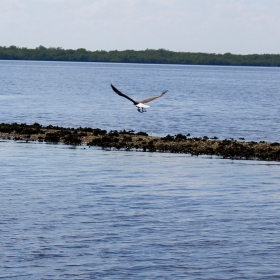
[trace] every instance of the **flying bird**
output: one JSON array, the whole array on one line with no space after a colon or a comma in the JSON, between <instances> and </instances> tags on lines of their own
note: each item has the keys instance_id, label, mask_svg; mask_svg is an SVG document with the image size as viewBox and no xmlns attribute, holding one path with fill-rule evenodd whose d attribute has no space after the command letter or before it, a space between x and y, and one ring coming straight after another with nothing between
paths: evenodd
<instances>
[{"instance_id":1,"label":"flying bird","mask_svg":"<svg viewBox=\"0 0 280 280\"><path fill-rule=\"evenodd\" d=\"M147 108L151 107L145 104L153 100L163 96L167 91L167 90L156 96L145 99L141 101L136 101L121 92L115 87L111 84L111 86L114 92L115 92L119 95L126 98L131 101L132 101L135 106L136 106L138 111L141 113L146 112L146 108Z\"/></svg>"}]
</instances>

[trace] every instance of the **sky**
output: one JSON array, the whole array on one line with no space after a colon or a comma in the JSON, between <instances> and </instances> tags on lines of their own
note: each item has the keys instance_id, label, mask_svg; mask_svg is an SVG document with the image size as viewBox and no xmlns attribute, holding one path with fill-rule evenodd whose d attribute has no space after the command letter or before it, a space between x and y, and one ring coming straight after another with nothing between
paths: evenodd
<instances>
[{"instance_id":1,"label":"sky","mask_svg":"<svg viewBox=\"0 0 280 280\"><path fill-rule=\"evenodd\" d=\"M280 54L280 0L0 0L0 46L12 46L34 48L40 45L47 47L60 47L66 49L73 49L84 48L90 51L101 50L124 50L166 49L171 51L190 52L248 54L261 54L265 53Z\"/></svg>"}]
</instances>

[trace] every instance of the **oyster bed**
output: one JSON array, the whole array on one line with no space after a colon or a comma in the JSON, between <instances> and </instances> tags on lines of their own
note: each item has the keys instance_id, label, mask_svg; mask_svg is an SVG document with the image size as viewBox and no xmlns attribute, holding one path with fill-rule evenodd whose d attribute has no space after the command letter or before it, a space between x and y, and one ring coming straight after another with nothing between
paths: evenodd
<instances>
[{"instance_id":1,"label":"oyster bed","mask_svg":"<svg viewBox=\"0 0 280 280\"><path fill-rule=\"evenodd\" d=\"M222 140L218 139L210 139L205 136L203 138L191 137L183 134L169 135L162 137L149 136L146 132L122 131L118 131L114 130L108 131L97 128L84 127L74 128L67 128L50 125L44 126L37 123L31 125L12 123L13 124L0 123L0 135L2 139L33 141L38 141L52 143L56 143L61 142L70 145L78 145L85 144L89 146L98 146L104 148L128 150L137 150L147 152L160 152L179 153L195 155L215 155L223 158L236 159L279 161L280 159L280 143L276 142L272 143L262 141L258 142L250 141L250 142L227 139Z\"/></svg>"}]
</instances>

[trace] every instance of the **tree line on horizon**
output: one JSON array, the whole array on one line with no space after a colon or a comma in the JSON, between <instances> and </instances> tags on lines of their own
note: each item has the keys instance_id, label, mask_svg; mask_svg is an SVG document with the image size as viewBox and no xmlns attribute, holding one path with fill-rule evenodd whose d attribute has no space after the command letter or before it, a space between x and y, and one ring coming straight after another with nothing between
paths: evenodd
<instances>
[{"instance_id":1,"label":"tree line on horizon","mask_svg":"<svg viewBox=\"0 0 280 280\"><path fill-rule=\"evenodd\" d=\"M240 66L259 66L280 67L280 54L252 54L244 55L228 53L222 54L208 53L176 52L163 49L149 49L137 51L133 50L115 51L105 51L103 50L91 51L81 48L75 50L71 49L54 48L54 47L47 48L43 46L36 47L35 49L14 46L6 47L0 47L0 60L25 60L48 61L66 61L89 62L104 62L127 63L139 63L162 64L204 65L217 65Z\"/></svg>"}]
</instances>

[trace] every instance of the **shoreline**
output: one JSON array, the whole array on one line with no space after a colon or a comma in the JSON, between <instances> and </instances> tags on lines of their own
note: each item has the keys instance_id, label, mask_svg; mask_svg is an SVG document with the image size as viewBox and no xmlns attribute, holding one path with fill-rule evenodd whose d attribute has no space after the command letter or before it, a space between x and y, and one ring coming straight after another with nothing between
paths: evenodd
<instances>
[{"instance_id":1,"label":"shoreline","mask_svg":"<svg viewBox=\"0 0 280 280\"><path fill-rule=\"evenodd\" d=\"M108 131L97 128L82 127L76 128L67 128L50 125L45 126L35 123L31 125L14 123L10 124L4 123L0 123L0 137L3 139L13 140L35 141L50 143L63 143L69 145L78 145L85 144L89 146L97 146L103 148L107 148L121 150L137 150L145 152L153 152L176 153L195 155L195 156L204 155L216 156L227 159L261 160L268 161L280 161L280 143L276 142L272 143L263 141L257 142L251 141L249 142L230 139L218 140L220 139L210 139L205 136L201 138L196 137L190 138L184 134L170 135L163 137L149 136L146 132L122 131Z\"/></svg>"}]
</instances>

